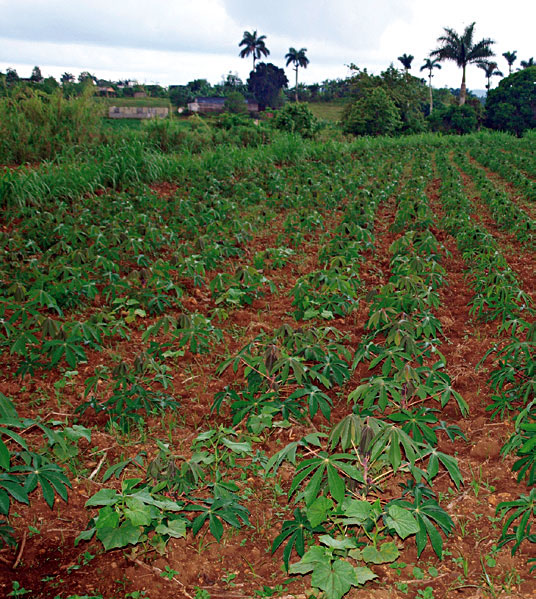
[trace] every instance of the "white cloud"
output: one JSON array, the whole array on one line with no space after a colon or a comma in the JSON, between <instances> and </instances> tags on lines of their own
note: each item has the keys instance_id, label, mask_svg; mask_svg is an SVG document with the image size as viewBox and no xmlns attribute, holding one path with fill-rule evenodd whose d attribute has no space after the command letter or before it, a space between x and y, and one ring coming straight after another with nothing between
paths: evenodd
<instances>
[{"instance_id":1,"label":"white cloud","mask_svg":"<svg viewBox=\"0 0 536 599\"><path fill-rule=\"evenodd\" d=\"M475 38L490 37L497 41L495 48L500 69L506 72L507 66L501 55L505 50L517 50L520 61L535 54L533 28L535 10L533 0L512 0L506 5L498 0L450 0L446 3L417 0L277 0L255 4L247 0L154 0L150 4L145 0L0 0L2 23L10 23L0 34L2 50L0 70L14 65L22 75L28 75L34 65L39 65L44 73L59 74L65 71L87 70L103 78L134 78L166 84L187 82L195 78L206 78L216 84L227 71L237 72L245 81L249 74L251 61L238 59L238 44L245 30L264 34L271 53L267 59L284 68L284 56L290 46L307 48L310 65L300 71L300 81L309 83L348 75L347 64L352 63L377 74L391 63L401 67L396 58L404 52L415 56L411 73L420 76L419 68L446 25L461 32L468 23L476 21ZM455 66L445 63L434 79L435 86L459 87L461 75ZM469 88L484 88L484 77L480 70L470 66L468 77ZM293 71L288 67L287 76L293 82Z\"/></svg>"}]
</instances>

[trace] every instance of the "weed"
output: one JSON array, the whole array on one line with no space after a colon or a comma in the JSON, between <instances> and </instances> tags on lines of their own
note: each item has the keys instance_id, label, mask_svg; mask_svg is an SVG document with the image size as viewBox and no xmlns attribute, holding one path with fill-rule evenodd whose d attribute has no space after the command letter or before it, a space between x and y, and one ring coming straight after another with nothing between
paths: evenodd
<instances>
[{"instance_id":1,"label":"weed","mask_svg":"<svg viewBox=\"0 0 536 599\"><path fill-rule=\"evenodd\" d=\"M171 568L167 565L166 565L164 570L159 575L163 578L167 578L168 580L172 580L179 572Z\"/></svg>"},{"instance_id":2,"label":"weed","mask_svg":"<svg viewBox=\"0 0 536 599\"><path fill-rule=\"evenodd\" d=\"M416 597L419 599L434 599L435 597L434 592L432 587L427 587L424 589L418 589Z\"/></svg>"},{"instance_id":3,"label":"weed","mask_svg":"<svg viewBox=\"0 0 536 599\"><path fill-rule=\"evenodd\" d=\"M22 587L18 581L13 581L12 584L12 591L6 595L9 597L22 597L32 592L31 590L26 589Z\"/></svg>"}]
</instances>

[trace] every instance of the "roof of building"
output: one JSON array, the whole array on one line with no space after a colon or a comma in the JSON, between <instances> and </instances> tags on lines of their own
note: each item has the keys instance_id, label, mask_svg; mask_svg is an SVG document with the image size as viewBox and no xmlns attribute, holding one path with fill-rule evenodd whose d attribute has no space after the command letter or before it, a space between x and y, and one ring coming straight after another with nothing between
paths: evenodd
<instances>
[{"instance_id":1,"label":"roof of building","mask_svg":"<svg viewBox=\"0 0 536 599\"><path fill-rule=\"evenodd\" d=\"M223 105L227 98L225 97L198 97L193 100L200 104L219 104ZM246 104L258 104L255 100L246 99Z\"/></svg>"},{"instance_id":2,"label":"roof of building","mask_svg":"<svg viewBox=\"0 0 536 599\"><path fill-rule=\"evenodd\" d=\"M198 103L222 104L224 104L226 99L227 98L221 97L196 97L194 101Z\"/></svg>"}]
</instances>

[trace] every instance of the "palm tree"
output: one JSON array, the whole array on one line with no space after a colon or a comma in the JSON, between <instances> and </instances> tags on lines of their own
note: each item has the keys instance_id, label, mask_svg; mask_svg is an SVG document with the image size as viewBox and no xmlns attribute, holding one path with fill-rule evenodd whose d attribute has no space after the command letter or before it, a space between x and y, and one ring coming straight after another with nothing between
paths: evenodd
<instances>
[{"instance_id":1,"label":"palm tree","mask_svg":"<svg viewBox=\"0 0 536 599\"><path fill-rule=\"evenodd\" d=\"M75 78L74 77L71 73L65 72L64 72L61 77L60 80L62 84L70 83L74 82Z\"/></svg>"},{"instance_id":2,"label":"palm tree","mask_svg":"<svg viewBox=\"0 0 536 599\"><path fill-rule=\"evenodd\" d=\"M263 56L268 56L270 52L265 45L266 36L264 35L257 37L257 33L256 29L253 33L244 30L243 38L238 45L245 47L240 51L239 56L243 59L251 54L253 58L253 70L255 70L255 61Z\"/></svg>"},{"instance_id":3,"label":"palm tree","mask_svg":"<svg viewBox=\"0 0 536 599\"><path fill-rule=\"evenodd\" d=\"M433 110L433 102L432 85L433 69L436 68L441 69L441 65L439 63L439 59L426 58L424 63L420 69L421 72L426 69L429 71L428 77L429 79L429 93L430 111L430 115Z\"/></svg>"},{"instance_id":4,"label":"palm tree","mask_svg":"<svg viewBox=\"0 0 536 599\"><path fill-rule=\"evenodd\" d=\"M289 52L285 55L286 61L286 67L291 63L293 63L296 74L295 101L298 102L298 68L300 67L307 68L309 61L305 54L307 50L306 48L301 48L299 51L292 47L290 47Z\"/></svg>"},{"instance_id":5,"label":"palm tree","mask_svg":"<svg viewBox=\"0 0 536 599\"><path fill-rule=\"evenodd\" d=\"M486 88L489 93L491 83L491 76L503 76L502 72L498 70L498 66L496 62L489 62L483 61L477 63L477 66L483 70L484 70L487 81Z\"/></svg>"},{"instance_id":6,"label":"palm tree","mask_svg":"<svg viewBox=\"0 0 536 599\"><path fill-rule=\"evenodd\" d=\"M488 37L476 43L473 42L473 33L475 22L466 27L461 37L455 30L448 28L444 28L445 35L439 37L437 41L442 44L439 48L431 52L429 56L436 56L440 61L445 60L453 60L462 70L462 79L460 91L459 105L464 105L466 98L466 68L468 64L481 62L490 57L495 56L490 46L495 42Z\"/></svg>"},{"instance_id":7,"label":"palm tree","mask_svg":"<svg viewBox=\"0 0 536 599\"><path fill-rule=\"evenodd\" d=\"M508 51L502 54L502 55L506 60L508 64L509 68L509 76L512 72L512 68L513 64L517 58L517 51L510 52Z\"/></svg>"},{"instance_id":8,"label":"palm tree","mask_svg":"<svg viewBox=\"0 0 536 599\"><path fill-rule=\"evenodd\" d=\"M536 65L532 56L529 60L525 61L521 61L521 68L523 69L531 67Z\"/></svg>"},{"instance_id":9,"label":"palm tree","mask_svg":"<svg viewBox=\"0 0 536 599\"><path fill-rule=\"evenodd\" d=\"M411 64L415 56L411 55L407 55L405 52L403 55L398 57L398 60L403 64L406 74L408 73L410 68L411 68Z\"/></svg>"}]
</instances>

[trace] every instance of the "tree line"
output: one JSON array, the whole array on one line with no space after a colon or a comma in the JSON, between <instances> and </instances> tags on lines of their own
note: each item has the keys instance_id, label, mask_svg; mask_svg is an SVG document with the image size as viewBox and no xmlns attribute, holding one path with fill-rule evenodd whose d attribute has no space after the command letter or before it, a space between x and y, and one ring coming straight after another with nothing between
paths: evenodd
<instances>
[{"instance_id":1,"label":"tree line","mask_svg":"<svg viewBox=\"0 0 536 599\"><path fill-rule=\"evenodd\" d=\"M238 44L240 57L252 59L252 69L246 82L230 71L217 85L212 85L205 79L196 79L185 85L172 85L167 88L157 85L140 85L134 81L127 80L114 82L101 79L86 71L79 74L77 82L71 73L64 73L58 82L53 77L43 78L40 68L35 66L29 79L21 80L14 69L8 69L5 74L0 73L0 94L21 81L49 93L61 90L65 97L79 96L87 87L94 87L97 94L124 97L140 94L165 99L177 106L185 106L197 97L228 97L233 105L245 107L244 98L257 101L260 109L279 108L288 100L311 102L341 100L345 105L342 121L343 130L348 133L369 135L413 133L431 129L445 132L466 133L483 125L518 132L536 126L535 70L533 58L520 62L521 68L514 72L513 67L517 60L517 51L504 52L503 56L508 65L508 74L495 90L491 89L491 78L504 75L498 68L493 50L494 40L486 38L476 41L474 21L460 33L451 28L444 28L443 34L437 39L438 47L431 51L420 67L420 72L426 71L428 81L410 74L414 56L406 52L397 58L404 70L397 70L393 64L379 75L373 75L355 65L350 65L352 76L308 85L300 84L298 79L299 69L309 66L308 49L291 47L284 57L286 66L292 65L295 72L294 90L290 89L284 69L270 62L260 61L270 55L265 36L255 31L245 31ZM458 89L432 88L433 74L445 61L454 61L461 70L461 84ZM467 66L474 64L484 71L487 81L486 109L467 89Z\"/></svg>"}]
</instances>

